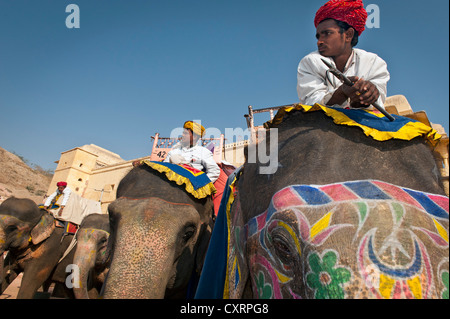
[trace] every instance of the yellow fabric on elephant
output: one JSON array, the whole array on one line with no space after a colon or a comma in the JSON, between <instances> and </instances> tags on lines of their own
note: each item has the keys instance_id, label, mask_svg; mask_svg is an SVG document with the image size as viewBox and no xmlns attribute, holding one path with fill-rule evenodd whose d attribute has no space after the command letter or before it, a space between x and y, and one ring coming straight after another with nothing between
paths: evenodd
<instances>
[{"instance_id":1,"label":"yellow fabric on elephant","mask_svg":"<svg viewBox=\"0 0 450 319\"><path fill-rule=\"evenodd\" d=\"M168 180L174 182L178 185L184 185L185 190L196 198L201 199L216 193L216 189L207 176L204 172L194 173L192 171L198 171L193 168L188 168L182 165L177 165L169 163L158 162L143 160L140 164L144 164L153 169L165 175ZM199 179L203 179L202 183L198 187L194 187L195 178Z\"/></svg>"},{"instance_id":2,"label":"yellow fabric on elephant","mask_svg":"<svg viewBox=\"0 0 450 319\"><path fill-rule=\"evenodd\" d=\"M264 127L268 128L276 126L282 123L286 116L289 116L291 112L296 110L306 112L321 111L333 119L334 123L340 125L355 126L361 128L366 136L370 136L376 140L380 141L384 141L392 139L411 140L416 137L423 136L433 147L437 144L441 137L434 129L418 121L407 118L402 116L394 115L395 121L391 122L385 118L382 114L375 110L355 109L344 109L328 107L318 104L313 106L297 104L290 107L284 107L279 110L273 120L266 122Z\"/></svg>"}]
</instances>

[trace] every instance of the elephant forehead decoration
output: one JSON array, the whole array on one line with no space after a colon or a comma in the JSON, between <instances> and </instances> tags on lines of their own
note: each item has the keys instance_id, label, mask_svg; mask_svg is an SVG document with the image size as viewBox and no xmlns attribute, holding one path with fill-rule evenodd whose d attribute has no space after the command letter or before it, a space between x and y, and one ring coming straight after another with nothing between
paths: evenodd
<instances>
[{"instance_id":1,"label":"elephant forehead decoration","mask_svg":"<svg viewBox=\"0 0 450 319\"><path fill-rule=\"evenodd\" d=\"M448 272L449 267L448 240L449 197L424 193L377 181L356 181L321 186L293 185L278 191L273 197L267 210L249 221L246 225L239 227L235 215L231 228L232 235L229 245L228 272L226 285L229 290L229 297L233 297L246 277L242 270L248 269L255 297L266 298L448 298ZM239 216L239 201L232 211Z\"/></svg>"}]
</instances>

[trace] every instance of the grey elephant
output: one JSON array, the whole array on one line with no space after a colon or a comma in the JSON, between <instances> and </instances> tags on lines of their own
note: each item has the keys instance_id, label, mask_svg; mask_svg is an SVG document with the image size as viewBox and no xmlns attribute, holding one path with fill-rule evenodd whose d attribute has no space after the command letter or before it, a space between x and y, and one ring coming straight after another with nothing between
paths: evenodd
<instances>
[{"instance_id":1,"label":"grey elephant","mask_svg":"<svg viewBox=\"0 0 450 319\"><path fill-rule=\"evenodd\" d=\"M68 275L67 267L73 264L76 248L72 249L67 254L66 252L73 239L74 234L65 234L64 228L56 227L54 217L44 209L38 207L32 200L12 197L4 201L0 206L0 255L8 251L6 258L0 265L1 292L3 292L14 279L23 271L23 276L20 289L17 296L18 299L30 299L34 297L38 289L43 286L45 292L52 282L56 283L54 292L60 297L74 298L74 292L66 283ZM80 268L81 273L85 273L84 268ZM85 230L80 226L81 234ZM82 238L80 242L84 244ZM91 286L87 286L90 291Z\"/></svg>"},{"instance_id":2,"label":"grey elephant","mask_svg":"<svg viewBox=\"0 0 450 319\"><path fill-rule=\"evenodd\" d=\"M131 170L121 181L117 190L117 198L109 207L111 233L108 250L112 255L111 265L104 287L103 298L185 298L196 286L196 278L200 273L212 229L213 204L210 196L197 199L185 190L184 186L168 180L164 174L151 168L145 164L141 164Z\"/></svg>"},{"instance_id":3,"label":"grey elephant","mask_svg":"<svg viewBox=\"0 0 450 319\"><path fill-rule=\"evenodd\" d=\"M73 285L73 291L76 299L93 299L98 297L109 269L109 261L106 252L110 231L109 222L109 216L106 214L90 214L84 218L76 235L77 243L73 259L73 264L77 266L79 271L79 282Z\"/></svg>"},{"instance_id":4,"label":"grey elephant","mask_svg":"<svg viewBox=\"0 0 450 319\"><path fill-rule=\"evenodd\" d=\"M360 298L448 298L449 253L448 248L448 203L432 153L421 136L409 141L394 139L381 142L364 135L358 127L338 126L323 112L307 112L293 110L269 123L271 128L277 128L278 140L278 167L274 174L260 174L260 168L267 164L258 158L252 163L247 161L234 180L229 180L232 197L226 209L219 213L212 239L211 246L218 247L215 237L219 224L223 224L226 250L221 254L209 249L196 298L293 298L297 299ZM223 268L218 267L218 260L225 260ZM270 144L268 136L263 143Z\"/></svg>"},{"instance_id":5,"label":"grey elephant","mask_svg":"<svg viewBox=\"0 0 450 319\"><path fill-rule=\"evenodd\" d=\"M2 275L2 292L20 272L24 272L22 282L17 298L22 299L29 299L33 298L36 291L50 276L72 240L74 234L63 236L64 228L55 227L54 218L45 209L41 209L32 201L28 199L21 199L12 197L4 201L0 206L0 255L5 251L9 251L4 264L13 267L4 270L3 263L0 268Z\"/></svg>"}]
</instances>

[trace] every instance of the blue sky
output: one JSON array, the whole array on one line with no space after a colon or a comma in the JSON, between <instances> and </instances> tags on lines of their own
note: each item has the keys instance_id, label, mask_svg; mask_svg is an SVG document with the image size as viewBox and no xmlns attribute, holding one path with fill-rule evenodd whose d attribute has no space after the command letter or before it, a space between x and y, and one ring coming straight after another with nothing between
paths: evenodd
<instances>
[{"instance_id":1,"label":"blue sky","mask_svg":"<svg viewBox=\"0 0 450 319\"><path fill-rule=\"evenodd\" d=\"M274 0L70 0L0 0L0 146L19 155L46 169L55 169L61 152L92 143L114 152L127 160L149 155L152 147L151 136L158 132L164 137L188 119L201 120L204 126L217 128L224 132L226 128L246 128L245 117L248 105L258 108L297 103L296 80L297 65L301 58L316 49L314 17L316 11L326 1ZM380 8L380 28L365 29L357 47L376 53L387 62L391 77L388 87L388 95L405 94L415 111L425 110L432 122L441 124L449 132L449 2L445 0L412 1L400 0L365 0L364 5L375 4ZM80 10L80 29L66 28L66 5L77 4Z\"/></svg>"}]
</instances>

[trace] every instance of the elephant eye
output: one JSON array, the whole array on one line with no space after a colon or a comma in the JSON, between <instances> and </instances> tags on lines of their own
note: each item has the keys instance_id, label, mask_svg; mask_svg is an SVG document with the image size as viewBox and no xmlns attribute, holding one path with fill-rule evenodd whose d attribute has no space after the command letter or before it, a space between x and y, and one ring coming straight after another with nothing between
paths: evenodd
<instances>
[{"instance_id":1,"label":"elephant eye","mask_svg":"<svg viewBox=\"0 0 450 319\"><path fill-rule=\"evenodd\" d=\"M106 237L102 237L99 241L99 245L103 245L107 242L107 238Z\"/></svg>"},{"instance_id":2,"label":"elephant eye","mask_svg":"<svg viewBox=\"0 0 450 319\"><path fill-rule=\"evenodd\" d=\"M13 225L9 225L5 230L5 231L7 234L11 233L16 230L17 230L17 226Z\"/></svg>"},{"instance_id":3,"label":"elephant eye","mask_svg":"<svg viewBox=\"0 0 450 319\"><path fill-rule=\"evenodd\" d=\"M293 261L293 254L289 244L282 236L273 236L272 240L276 255L277 255L284 264L291 264Z\"/></svg>"},{"instance_id":4,"label":"elephant eye","mask_svg":"<svg viewBox=\"0 0 450 319\"><path fill-rule=\"evenodd\" d=\"M275 249L285 255L290 255L291 253L289 247L282 239L278 238L274 238L273 241L274 241L274 245Z\"/></svg>"},{"instance_id":5,"label":"elephant eye","mask_svg":"<svg viewBox=\"0 0 450 319\"><path fill-rule=\"evenodd\" d=\"M191 237L192 238L194 236L196 229L196 227L194 226L187 226L185 229L185 231L182 238L184 243L187 243Z\"/></svg>"}]
</instances>

